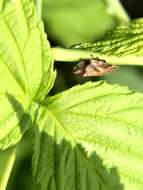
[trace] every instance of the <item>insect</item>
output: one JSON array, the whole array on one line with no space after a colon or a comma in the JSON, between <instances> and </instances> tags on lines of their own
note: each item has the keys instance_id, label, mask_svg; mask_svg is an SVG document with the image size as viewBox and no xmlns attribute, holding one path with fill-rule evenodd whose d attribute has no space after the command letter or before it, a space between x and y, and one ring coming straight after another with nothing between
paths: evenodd
<instances>
[{"instance_id":1,"label":"insect","mask_svg":"<svg viewBox=\"0 0 143 190\"><path fill-rule=\"evenodd\" d=\"M117 66L110 64L106 63L106 61L101 59L95 58L90 59L84 60L77 64L73 69L73 73L79 76L85 77L94 76L103 76L103 75L113 71L113 70L117 68Z\"/></svg>"}]
</instances>

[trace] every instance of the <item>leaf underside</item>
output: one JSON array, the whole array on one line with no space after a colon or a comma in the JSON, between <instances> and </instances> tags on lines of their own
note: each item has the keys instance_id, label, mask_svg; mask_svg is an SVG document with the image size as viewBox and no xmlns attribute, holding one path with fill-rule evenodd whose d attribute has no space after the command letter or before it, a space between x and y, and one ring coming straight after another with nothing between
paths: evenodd
<instances>
[{"instance_id":1,"label":"leaf underside","mask_svg":"<svg viewBox=\"0 0 143 190\"><path fill-rule=\"evenodd\" d=\"M87 43L79 44L74 46L75 49L85 50L89 51L93 53L99 53L100 56L108 59L105 61L111 62L117 64L126 64L139 65L143 65L143 47L143 20L142 18L140 19L132 20L131 22L124 24L126 25L121 25L113 29L107 31L102 39L98 40L93 43Z\"/></svg>"}]
</instances>

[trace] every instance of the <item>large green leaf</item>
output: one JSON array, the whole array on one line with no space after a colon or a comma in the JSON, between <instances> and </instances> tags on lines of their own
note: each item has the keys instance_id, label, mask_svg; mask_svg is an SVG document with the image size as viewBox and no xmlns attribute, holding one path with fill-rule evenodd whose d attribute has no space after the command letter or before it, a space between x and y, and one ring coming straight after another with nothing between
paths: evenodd
<instances>
[{"instance_id":1,"label":"large green leaf","mask_svg":"<svg viewBox=\"0 0 143 190\"><path fill-rule=\"evenodd\" d=\"M41 190L64 190L62 189L71 190L96 190L118 189L123 190L143 190L143 169L142 165L143 159L143 94L130 91L125 87L121 87L117 85L109 85L103 82L99 82L93 83L89 82L84 85L77 86L67 91L49 98L43 102L43 106L39 108L37 115L36 128L36 133L34 149L33 166L33 172L37 183L41 185Z\"/></svg>"},{"instance_id":2,"label":"large green leaf","mask_svg":"<svg viewBox=\"0 0 143 190\"><path fill-rule=\"evenodd\" d=\"M0 148L5 148L11 145L16 143L31 122L28 114L35 108L35 104L31 106L31 100L41 101L50 89L53 83L55 76L52 65L53 59L51 54L50 47L47 41L46 36L43 29L43 25L38 18L33 2L29 0L10 0L8 1L1 1L0 4L0 72L0 138Z\"/></svg>"}]
</instances>

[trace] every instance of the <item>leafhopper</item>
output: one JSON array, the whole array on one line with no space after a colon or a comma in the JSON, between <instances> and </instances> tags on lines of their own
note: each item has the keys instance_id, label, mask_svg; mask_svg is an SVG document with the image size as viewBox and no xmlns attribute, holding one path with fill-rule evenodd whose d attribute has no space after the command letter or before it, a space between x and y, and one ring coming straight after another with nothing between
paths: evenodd
<instances>
[{"instance_id":1,"label":"leafhopper","mask_svg":"<svg viewBox=\"0 0 143 190\"><path fill-rule=\"evenodd\" d=\"M84 60L77 64L73 69L73 73L79 76L85 77L96 76L103 76L103 75L108 73L111 72L117 68L117 66L115 65L110 64L106 63L106 61L101 59L95 58L90 59Z\"/></svg>"}]
</instances>

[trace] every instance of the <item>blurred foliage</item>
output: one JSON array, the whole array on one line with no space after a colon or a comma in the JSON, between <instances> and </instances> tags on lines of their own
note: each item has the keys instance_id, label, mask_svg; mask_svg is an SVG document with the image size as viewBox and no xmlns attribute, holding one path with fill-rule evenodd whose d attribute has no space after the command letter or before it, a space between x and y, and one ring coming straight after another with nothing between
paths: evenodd
<instances>
[{"instance_id":1,"label":"blurred foliage","mask_svg":"<svg viewBox=\"0 0 143 190\"><path fill-rule=\"evenodd\" d=\"M117 19L108 13L106 5L104 1L98 0L75 0L77 1L69 0L43 0L43 16L46 28L47 33L48 31L48 36L62 45L67 46L69 46L76 43L83 42L87 42L93 41L98 38L102 36L105 32L108 29L116 25L117 21Z\"/></svg>"},{"instance_id":2,"label":"blurred foliage","mask_svg":"<svg viewBox=\"0 0 143 190\"><path fill-rule=\"evenodd\" d=\"M118 22L117 19L108 13L104 1L98 0L43 0L43 17L47 33L49 38L52 45L56 45L69 46L75 43L84 42L91 42L96 40L103 36L106 30L115 27ZM112 73L104 76L103 78L100 77L96 78L82 78L74 76L72 72L73 64L69 63L62 63L59 62L54 64L57 69L58 75L56 80L55 85L51 93L52 94L62 91L80 83L83 83L89 80L95 81L104 79L111 83L117 83L128 86L130 89L143 92L143 73L141 69L137 67L122 66ZM13 168L8 185L7 190L34 190L38 189L32 180L31 169L32 142L33 136L33 130L26 132L19 146L17 154L18 155ZM135 6L135 0L122 0L122 1L131 15L133 15L134 10L143 9L143 4L140 6ZM0 154L0 164L3 165L5 157L8 154L5 152ZM142 0L139 1L142 2Z\"/></svg>"},{"instance_id":3,"label":"blurred foliage","mask_svg":"<svg viewBox=\"0 0 143 190\"><path fill-rule=\"evenodd\" d=\"M119 66L117 70L107 75L106 75L103 77L102 78L112 84L116 84L116 83L126 86L128 86L129 89L140 92L143 92L143 75L140 69L140 67L130 66Z\"/></svg>"}]
</instances>

